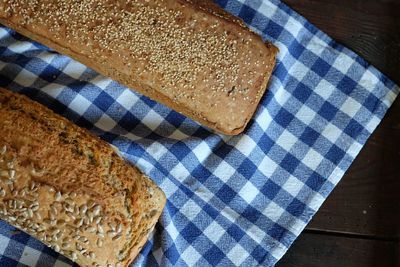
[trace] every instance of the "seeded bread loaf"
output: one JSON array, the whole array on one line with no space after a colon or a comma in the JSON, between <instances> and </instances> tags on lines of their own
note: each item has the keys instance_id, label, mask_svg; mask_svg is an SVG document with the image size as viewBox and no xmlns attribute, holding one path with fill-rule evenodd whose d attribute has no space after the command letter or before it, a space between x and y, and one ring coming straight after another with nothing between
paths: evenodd
<instances>
[{"instance_id":1,"label":"seeded bread loaf","mask_svg":"<svg viewBox=\"0 0 400 267\"><path fill-rule=\"evenodd\" d=\"M166 201L163 193L149 178L120 158L110 145L40 105L21 95L15 94L0 88L0 218L35 237L58 252L75 261L81 266L127 266L139 252L159 217Z\"/></svg>"},{"instance_id":2,"label":"seeded bread loaf","mask_svg":"<svg viewBox=\"0 0 400 267\"><path fill-rule=\"evenodd\" d=\"M80 1L60 0L2 0L0 4L0 22L29 37L77 60L99 72L181 113L221 133L232 135L242 132L252 116L265 90L275 63L277 48L269 43L264 43L260 37L245 27L241 20L230 15L209 0L204 1L196 0L84 0Z\"/></svg>"}]
</instances>

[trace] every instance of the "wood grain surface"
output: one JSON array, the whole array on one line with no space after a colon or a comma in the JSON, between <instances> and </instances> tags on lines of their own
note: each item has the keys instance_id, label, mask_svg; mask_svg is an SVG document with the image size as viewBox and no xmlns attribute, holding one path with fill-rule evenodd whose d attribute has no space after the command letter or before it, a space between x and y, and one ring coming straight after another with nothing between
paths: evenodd
<instances>
[{"instance_id":1,"label":"wood grain surface","mask_svg":"<svg viewBox=\"0 0 400 267\"><path fill-rule=\"evenodd\" d=\"M400 121L400 100L398 98L382 122L375 131L337 187L328 198L307 228L280 262L278 266L381 266L400 266ZM400 0L283 0L291 7L333 38L353 50L400 85Z\"/></svg>"}]
</instances>

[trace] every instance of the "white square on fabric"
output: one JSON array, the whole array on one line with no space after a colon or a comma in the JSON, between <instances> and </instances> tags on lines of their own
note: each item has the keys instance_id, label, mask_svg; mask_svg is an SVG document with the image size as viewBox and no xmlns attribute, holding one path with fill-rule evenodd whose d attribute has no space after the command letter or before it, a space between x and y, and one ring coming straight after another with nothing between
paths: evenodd
<instances>
[{"instance_id":1,"label":"white square on fabric","mask_svg":"<svg viewBox=\"0 0 400 267\"><path fill-rule=\"evenodd\" d=\"M377 84L380 83L379 79L369 70L365 70L361 78L358 82L359 86L363 87L370 92L371 92L375 89Z\"/></svg>"},{"instance_id":2,"label":"white square on fabric","mask_svg":"<svg viewBox=\"0 0 400 267\"><path fill-rule=\"evenodd\" d=\"M347 73L351 66L355 63L354 59L350 58L349 56L341 52L333 63L333 67L337 69L339 71L344 74L348 74Z\"/></svg>"},{"instance_id":3,"label":"white square on fabric","mask_svg":"<svg viewBox=\"0 0 400 267\"><path fill-rule=\"evenodd\" d=\"M214 170L213 174L217 177L220 178L221 181L225 183L234 175L236 171L230 164L225 161L221 161L221 163L217 165L219 166Z\"/></svg>"},{"instance_id":4,"label":"white square on fabric","mask_svg":"<svg viewBox=\"0 0 400 267\"><path fill-rule=\"evenodd\" d=\"M318 56L321 56L324 51L326 51L326 43L317 36L314 35L309 42L307 47L310 49L307 49L311 51Z\"/></svg>"},{"instance_id":5,"label":"white square on fabric","mask_svg":"<svg viewBox=\"0 0 400 267\"><path fill-rule=\"evenodd\" d=\"M177 129L168 137L175 140L183 140L187 138L188 136L189 138L189 136L178 129Z\"/></svg>"},{"instance_id":6,"label":"white square on fabric","mask_svg":"<svg viewBox=\"0 0 400 267\"><path fill-rule=\"evenodd\" d=\"M256 243L261 244L261 243L267 234L256 225L253 224L247 231L247 233Z\"/></svg>"},{"instance_id":7,"label":"white square on fabric","mask_svg":"<svg viewBox=\"0 0 400 267\"><path fill-rule=\"evenodd\" d=\"M246 202L250 204L254 199L260 192L250 181L247 181L246 183L241 189L238 194L239 194L239 196L243 198Z\"/></svg>"},{"instance_id":8,"label":"white square on fabric","mask_svg":"<svg viewBox=\"0 0 400 267\"><path fill-rule=\"evenodd\" d=\"M336 142L342 133L343 131L338 128L334 125L330 123L328 123L324 129L321 135L323 136L331 142L333 143L337 143Z\"/></svg>"},{"instance_id":9,"label":"white square on fabric","mask_svg":"<svg viewBox=\"0 0 400 267\"><path fill-rule=\"evenodd\" d=\"M13 52L20 54L21 54L32 49L33 45L31 42L27 41L15 41L13 42L6 47Z\"/></svg>"},{"instance_id":10,"label":"white square on fabric","mask_svg":"<svg viewBox=\"0 0 400 267\"><path fill-rule=\"evenodd\" d=\"M301 82L307 74L309 71L309 67L305 66L302 62L298 61L295 61L295 62L290 69L289 72L291 75L293 77L297 79L297 81Z\"/></svg>"},{"instance_id":11,"label":"white square on fabric","mask_svg":"<svg viewBox=\"0 0 400 267\"><path fill-rule=\"evenodd\" d=\"M179 235L179 232L175 226L173 222L174 221L170 221L170 222L165 228L165 229L170 237L171 237L172 240L176 240Z\"/></svg>"},{"instance_id":12,"label":"white square on fabric","mask_svg":"<svg viewBox=\"0 0 400 267\"><path fill-rule=\"evenodd\" d=\"M356 115L362 106L359 102L355 100L351 97L348 97L341 107L340 110L352 118Z\"/></svg>"},{"instance_id":13,"label":"white square on fabric","mask_svg":"<svg viewBox=\"0 0 400 267\"><path fill-rule=\"evenodd\" d=\"M279 137L276 143L277 144L287 151L289 152L297 141L298 141L298 138L288 131L286 130L285 129Z\"/></svg>"},{"instance_id":14,"label":"white square on fabric","mask_svg":"<svg viewBox=\"0 0 400 267\"><path fill-rule=\"evenodd\" d=\"M191 221L200 213L203 211L197 204L197 203L192 200L188 200L182 208L180 208L180 212L181 212Z\"/></svg>"},{"instance_id":15,"label":"white square on fabric","mask_svg":"<svg viewBox=\"0 0 400 267\"><path fill-rule=\"evenodd\" d=\"M160 188L162 188L167 198L167 199L173 195L179 188L169 179L164 179L164 180L160 186Z\"/></svg>"},{"instance_id":16,"label":"white square on fabric","mask_svg":"<svg viewBox=\"0 0 400 267\"><path fill-rule=\"evenodd\" d=\"M309 150L307 153L301 161L304 164L312 170L314 170L315 171L324 158L322 155L312 148L309 148Z\"/></svg>"},{"instance_id":17,"label":"white square on fabric","mask_svg":"<svg viewBox=\"0 0 400 267\"><path fill-rule=\"evenodd\" d=\"M271 201L262 212L262 214L269 218L271 220L275 222L276 222L280 219L282 215L285 211L284 209L275 203L276 202Z\"/></svg>"},{"instance_id":18,"label":"white square on fabric","mask_svg":"<svg viewBox=\"0 0 400 267\"><path fill-rule=\"evenodd\" d=\"M304 123L304 124L309 125L315 117L316 114L317 113L305 105L301 105L303 106L300 108L295 116L298 119Z\"/></svg>"},{"instance_id":19,"label":"white square on fabric","mask_svg":"<svg viewBox=\"0 0 400 267\"><path fill-rule=\"evenodd\" d=\"M260 164L259 163L258 170L267 177L271 177L272 175L275 171L278 166L279 165L268 156L265 156Z\"/></svg>"},{"instance_id":20,"label":"white square on fabric","mask_svg":"<svg viewBox=\"0 0 400 267\"><path fill-rule=\"evenodd\" d=\"M56 83L50 83L42 88L41 91L45 92L48 95L54 98L56 98L60 95L59 94L65 90L65 87Z\"/></svg>"},{"instance_id":21,"label":"white square on fabric","mask_svg":"<svg viewBox=\"0 0 400 267\"><path fill-rule=\"evenodd\" d=\"M250 254L239 244L237 244L228 252L227 256L232 263L236 266L241 266L242 263L247 259Z\"/></svg>"},{"instance_id":22,"label":"white square on fabric","mask_svg":"<svg viewBox=\"0 0 400 267\"><path fill-rule=\"evenodd\" d=\"M372 133L379 124L380 123L380 119L374 115L371 114L370 120L367 124L365 128L366 130L367 128L368 132Z\"/></svg>"},{"instance_id":23,"label":"white square on fabric","mask_svg":"<svg viewBox=\"0 0 400 267\"><path fill-rule=\"evenodd\" d=\"M95 126L104 131L108 132L112 130L116 127L117 123L115 120L110 117L105 113L103 113L103 114L100 118L95 124Z\"/></svg>"},{"instance_id":24,"label":"white square on fabric","mask_svg":"<svg viewBox=\"0 0 400 267\"><path fill-rule=\"evenodd\" d=\"M282 189L283 189L287 192L294 197L296 197L304 186L304 183L295 177L291 175L287 178L287 179L285 183L282 185Z\"/></svg>"},{"instance_id":25,"label":"white square on fabric","mask_svg":"<svg viewBox=\"0 0 400 267\"><path fill-rule=\"evenodd\" d=\"M286 30L290 32L294 37L297 37L300 31L305 28L297 21L297 20L292 17L289 17L288 21L287 21L285 26L284 26Z\"/></svg>"},{"instance_id":26,"label":"white square on fabric","mask_svg":"<svg viewBox=\"0 0 400 267\"><path fill-rule=\"evenodd\" d=\"M195 266L199 259L203 257L202 256L196 249L194 249L190 244L182 254L181 257L185 262L188 266Z\"/></svg>"},{"instance_id":27,"label":"white square on fabric","mask_svg":"<svg viewBox=\"0 0 400 267\"><path fill-rule=\"evenodd\" d=\"M36 266L37 264L38 259L40 258L41 252L28 246L25 246L21 256L19 260L19 262L28 266Z\"/></svg>"},{"instance_id":28,"label":"white square on fabric","mask_svg":"<svg viewBox=\"0 0 400 267\"><path fill-rule=\"evenodd\" d=\"M87 67L84 65L74 60L71 60L63 70L63 72L75 79L79 79L83 73L87 70Z\"/></svg>"},{"instance_id":29,"label":"white square on fabric","mask_svg":"<svg viewBox=\"0 0 400 267\"><path fill-rule=\"evenodd\" d=\"M68 106L71 109L76 113L82 116L87 110L91 105L92 103L80 94L77 94ZM47 93L47 90L46 91Z\"/></svg>"},{"instance_id":30,"label":"white square on fabric","mask_svg":"<svg viewBox=\"0 0 400 267\"><path fill-rule=\"evenodd\" d=\"M24 87L30 87L38 78L38 76L31 72L25 69L22 69L14 79L14 83L15 82Z\"/></svg>"},{"instance_id":31,"label":"white square on fabric","mask_svg":"<svg viewBox=\"0 0 400 267\"><path fill-rule=\"evenodd\" d=\"M164 118L159 115L159 114L152 110L149 110L149 111L146 115L141 121L148 127L152 130L154 131L155 129L159 127L159 126L164 120Z\"/></svg>"},{"instance_id":32,"label":"white square on fabric","mask_svg":"<svg viewBox=\"0 0 400 267\"><path fill-rule=\"evenodd\" d=\"M204 231L204 235L208 238L209 238L215 245L218 241L225 233L226 232L224 228L219 225L216 221L213 221Z\"/></svg>"},{"instance_id":33,"label":"white square on fabric","mask_svg":"<svg viewBox=\"0 0 400 267\"><path fill-rule=\"evenodd\" d=\"M257 122L263 131L265 132L270 125L273 120L270 114L266 108L262 108L261 106L262 112L261 110L260 118L264 118L262 120L258 120Z\"/></svg>"},{"instance_id":34,"label":"white square on fabric","mask_svg":"<svg viewBox=\"0 0 400 267\"><path fill-rule=\"evenodd\" d=\"M91 83L104 90L105 89L114 81L101 75L98 75L91 79L90 82ZM128 88L127 90L129 90Z\"/></svg>"},{"instance_id":35,"label":"white square on fabric","mask_svg":"<svg viewBox=\"0 0 400 267\"><path fill-rule=\"evenodd\" d=\"M123 90L119 97L115 100L127 110L131 110L131 109L137 102L139 98L132 92L129 90Z\"/></svg>"},{"instance_id":36,"label":"white square on fabric","mask_svg":"<svg viewBox=\"0 0 400 267\"><path fill-rule=\"evenodd\" d=\"M239 141L235 146L235 148L239 150L241 153L247 157L251 154L251 153L257 146L257 145L252 138L245 134L243 134L239 140Z\"/></svg>"},{"instance_id":37,"label":"white square on fabric","mask_svg":"<svg viewBox=\"0 0 400 267\"><path fill-rule=\"evenodd\" d=\"M136 164L140 169L142 171L145 173L150 173L151 171L151 170L155 167L146 160L142 158L139 158L137 162L136 163Z\"/></svg>"},{"instance_id":38,"label":"white square on fabric","mask_svg":"<svg viewBox=\"0 0 400 267\"><path fill-rule=\"evenodd\" d=\"M190 173L187 169L182 163L178 162L178 163L170 172L170 174L178 180L181 181L188 177L190 174Z\"/></svg>"},{"instance_id":39,"label":"white square on fabric","mask_svg":"<svg viewBox=\"0 0 400 267\"><path fill-rule=\"evenodd\" d=\"M328 176L328 181L332 182L331 183L336 185L340 180L343 176L344 175L344 171L340 168L337 166L333 171L329 177Z\"/></svg>"},{"instance_id":40,"label":"white square on fabric","mask_svg":"<svg viewBox=\"0 0 400 267\"><path fill-rule=\"evenodd\" d=\"M200 163L203 163L212 153L212 152L209 146L206 142L202 141L193 149L192 150L193 153L197 158Z\"/></svg>"},{"instance_id":41,"label":"white square on fabric","mask_svg":"<svg viewBox=\"0 0 400 267\"><path fill-rule=\"evenodd\" d=\"M324 79L321 79L321 80L317 86L316 87L314 91L316 93L324 99L327 100L332 94L335 90L337 90L331 83Z\"/></svg>"},{"instance_id":42,"label":"white square on fabric","mask_svg":"<svg viewBox=\"0 0 400 267\"><path fill-rule=\"evenodd\" d=\"M50 65L56 56L56 54L48 52L49 51L44 51L37 56L37 57L44 61Z\"/></svg>"},{"instance_id":43,"label":"white square on fabric","mask_svg":"<svg viewBox=\"0 0 400 267\"><path fill-rule=\"evenodd\" d=\"M10 240L9 238L2 235L0 235L0 254L3 255L4 255L4 252L8 246Z\"/></svg>"},{"instance_id":44,"label":"white square on fabric","mask_svg":"<svg viewBox=\"0 0 400 267\"><path fill-rule=\"evenodd\" d=\"M161 157L167 153L168 153L168 150L164 147L166 146L161 145L159 142L155 141L152 144L147 147L146 152L150 154L154 159L158 161Z\"/></svg>"}]
</instances>

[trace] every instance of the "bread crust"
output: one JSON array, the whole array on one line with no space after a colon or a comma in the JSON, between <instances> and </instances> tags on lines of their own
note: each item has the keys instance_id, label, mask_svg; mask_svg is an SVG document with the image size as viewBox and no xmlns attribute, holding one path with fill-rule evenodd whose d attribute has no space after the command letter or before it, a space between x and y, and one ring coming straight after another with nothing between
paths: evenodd
<instances>
[{"instance_id":1,"label":"bread crust","mask_svg":"<svg viewBox=\"0 0 400 267\"><path fill-rule=\"evenodd\" d=\"M0 2L0 22L27 36L77 60L100 73L113 79L189 117L218 132L230 135L238 134L242 132L253 115L260 100L265 91L274 66L278 49L270 43L264 43L260 37L248 29L241 20L227 13L211 1L187 0L157 0L153 1L135 0L131 1L121 0L112 1L104 0L84 0L86 9L78 7L76 1L58 0L16 0Z\"/></svg>"},{"instance_id":2,"label":"bread crust","mask_svg":"<svg viewBox=\"0 0 400 267\"><path fill-rule=\"evenodd\" d=\"M108 266L127 266L137 255L158 219L166 202L164 193L147 177L120 157L110 145L88 132L26 97L0 88L0 218L31 235L82 266Z\"/></svg>"}]
</instances>

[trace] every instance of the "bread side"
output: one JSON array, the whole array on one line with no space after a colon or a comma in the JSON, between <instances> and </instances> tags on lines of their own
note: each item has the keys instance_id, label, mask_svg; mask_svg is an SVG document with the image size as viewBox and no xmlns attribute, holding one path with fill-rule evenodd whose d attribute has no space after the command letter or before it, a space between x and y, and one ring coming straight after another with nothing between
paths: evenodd
<instances>
[{"instance_id":1,"label":"bread side","mask_svg":"<svg viewBox=\"0 0 400 267\"><path fill-rule=\"evenodd\" d=\"M230 15L209 1L187 0L160 0L150 1L140 0L124 1L90 0L78 1L56 0L15 0L0 2L0 22L16 30L25 35L77 60L101 73L160 102L213 129L226 134L239 134L251 118L267 86L268 81L274 66L277 50L273 45L263 42L260 37L248 30L240 20Z\"/></svg>"},{"instance_id":2,"label":"bread side","mask_svg":"<svg viewBox=\"0 0 400 267\"><path fill-rule=\"evenodd\" d=\"M136 168L125 162L108 144L37 103L25 97L0 88L0 218L40 240L57 251L83 266L127 266L137 254L147 239L148 234L158 220L166 201L163 193L153 182Z\"/></svg>"}]
</instances>

